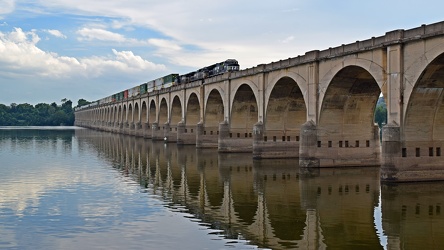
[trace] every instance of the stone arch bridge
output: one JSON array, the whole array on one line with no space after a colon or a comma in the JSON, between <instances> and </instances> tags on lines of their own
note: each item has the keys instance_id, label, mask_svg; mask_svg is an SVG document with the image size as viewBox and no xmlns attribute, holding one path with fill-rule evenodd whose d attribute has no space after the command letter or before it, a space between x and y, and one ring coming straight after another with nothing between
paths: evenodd
<instances>
[{"instance_id":1,"label":"stone arch bridge","mask_svg":"<svg viewBox=\"0 0 444 250\"><path fill-rule=\"evenodd\" d=\"M442 150L444 139L444 21L407 30L396 30L388 32L383 36L323 50L310 51L304 55L217 76L148 93L116 102L76 109L75 116L75 125L182 144L194 144L199 148L216 147L222 152L252 152L254 158L276 158L299 157L300 167L311 169L322 167L353 166L381 166L381 181L394 181L444 180L444 168ZM377 100L382 94L387 102L388 123L382 129L382 139L378 128L374 121L374 113Z\"/></svg>"}]
</instances>

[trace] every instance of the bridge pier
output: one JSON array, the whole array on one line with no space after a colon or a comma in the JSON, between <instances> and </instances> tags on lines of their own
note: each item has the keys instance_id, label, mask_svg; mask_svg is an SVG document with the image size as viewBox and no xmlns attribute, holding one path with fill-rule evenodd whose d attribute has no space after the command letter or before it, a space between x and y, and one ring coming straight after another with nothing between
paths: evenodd
<instances>
[{"instance_id":1,"label":"bridge pier","mask_svg":"<svg viewBox=\"0 0 444 250\"><path fill-rule=\"evenodd\" d=\"M167 142L177 142L177 127L172 127L169 123L165 123L163 128L164 132L164 140Z\"/></svg>"},{"instance_id":2,"label":"bridge pier","mask_svg":"<svg viewBox=\"0 0 444 250\"><path fill-rule=\"evenodd\" d=\"M196 132L196 127L190 126L186 126L186 124L182 121L178 123L177 130L177 144L182 145L195 145L196 143L196 135L195 130Z\"/></svg>"},{"instance_id":3,"label":"bridge pier","mask_svg":"<svg viewBox=\"0 0 444 250\"><path fill-rule=\"evenodd\" d=\"M205 125L201 122L200 121L197 125L196 132L196 147L199 148L218 148L219 130L218 128L212 127L205 127Z\"/></svg>"},{"instance_id":4,"label":"bridge pier","mask_svg":"<svg viewBox=\"0 0 444 250\"><path fill-rule=\"evenodd\" d=\"M442 141L406 141L402 139L400 126L395 123L390 123L383 127L382 134L382 154L381 177L381 181L386 182L400 182L425 181L444 180L444 159L440 158Z\"/></svg>"},{"instance_id":5,"label":"bridge pier","mask_svg":"<svg viewBox=\"0 0 444 250\"><path fill-rule=\"evenodd\" d=\"M152 137L151 135L152 140L156 141L163 140L163 132L159 126L160 125L156 122L155 122L151 124Z\"/></svg>"},{"instance_id":6,"label":"bridge pier","mask_svg":"<svg viewBox=\"0 0 444 250\"><path fill-rule=\"evenodd\" d=\"M315 125L313 121L309 121L302 126L300 138L300 165L302 168L325 167L364 166L379 166L381 163L381 156L379 134L379 128L377 125L373 125L371 138L361 139L362 140L349 141L341 136L336 138L332 136L332 139L339 140L334 142L333 140L325 142L319 135L321 132L319 128Z\"/></svg>"},{"instance_id":7,"label":"bridge pier","mask_svg":"<svg viewBox=\"0 0 444 250\"><path fill-rule=\"evenodd\" d=\"M129 135L135 136L136 134L136 124L134 122L130 122L132 123L129 123L128 132Z\"/></svg>"},{"instance_id":8,"label":"bridge pier","mask_svg":"<svg viewBox=\"0 0 444 250\"><path fill-rule=\"evenodd\" d=\"M300 168L315 168L320 167L320 162L318 158L316 158L317 133L317 128L313 121L308 121L302 125L300 133L300 137L299 160L299 164Z\"/></svg>"},{"instance_id":9,"label":"bridge pier","mask_svg":"<svg viewBox=\"0 0 444 250\"><path fill-rule=\"evenodd\" d=\"M276 158L299 158L299 135L291 138L291 136L282 136L281 138L277 138L277 136L273 136L272 138L268 138L265 135L264 126L262 122L259 122L254 125L253 130L253 158L257 159Z\"/></svg>"},{"instance_id":10,"label":"bridge pier","mask_svg":"<svg viewBox=\"0 0 444 250\"><path fill-rule=\"evenodd\" d=\"M253 139L251 133L237 133L234 131L230 130L230 124L225 121L219 124L219 133L218 148L219 152L226 152L226 153L230 152L251 153L253 150Z\"/></svg>"},{"instance_id":11,"label":"bridge pier","mask_svg":"<svg viewBox=\"0 0 444 250\"><path fill-rule=\"evenodd\" d=\"M143 126L143 131L142 133L144 138L151 139L152 137L152 132L151 125L148 123L143 123L142 128Z\"/></svg>"}]
</instances>

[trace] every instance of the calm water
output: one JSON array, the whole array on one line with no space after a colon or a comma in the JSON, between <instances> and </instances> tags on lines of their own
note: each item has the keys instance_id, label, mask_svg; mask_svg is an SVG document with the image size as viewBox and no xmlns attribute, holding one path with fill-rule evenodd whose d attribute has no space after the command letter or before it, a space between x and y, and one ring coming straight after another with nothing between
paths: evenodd
<instances>
[{"instance_id":1,"label":"calm water","mask_svg":"<svg viewBox=\"0 0 444 250\"><path fill-rule=\"evenodd\" d=\"M299 171L297 160L271 160L253 161L250 154L218 154L216 150L198 150L193 146L180 147L172 144L84 129L4 129L0 130L0 249L255 249L259 248L286 249L444 249L444 182L381 186L379 182L379 169L373 168L323 169L311 172Z\"/></svg>"}]
</instances>

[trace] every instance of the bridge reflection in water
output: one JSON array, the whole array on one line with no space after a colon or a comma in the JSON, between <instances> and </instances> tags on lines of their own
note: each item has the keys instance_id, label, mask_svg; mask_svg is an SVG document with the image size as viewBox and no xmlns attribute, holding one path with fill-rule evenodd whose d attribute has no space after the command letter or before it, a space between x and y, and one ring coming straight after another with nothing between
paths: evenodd
<instances>
[{"instance_id":1,"label":"bridge reflection in water","mask_svg":"<svg viewBox=\"0 0 444 250\"><path fill-rule=\"evenodd\" d=\"M178 212L187 211L195 216L189 219L209 228L215 229L217 233L228 239L246 239L252 244L261 247L276 249L289 248L314 249L360 249L364 248L379 249L398 249L411 248L438 249L444 247L444 223L442 210L444 182L386 185L380 186L379 168L361 168L317 169L312 172L301 172L298 166L298 159L281 160L252 160L251 154L230 154L218 153L216 149L197 149L193 146L181 146L118 134L82 129L75 132L80 144L90 144L104 160L108 161L124 175L130 176L149 192L157 195L168 203L170 208Z\"/></svg>"}]
</instances>

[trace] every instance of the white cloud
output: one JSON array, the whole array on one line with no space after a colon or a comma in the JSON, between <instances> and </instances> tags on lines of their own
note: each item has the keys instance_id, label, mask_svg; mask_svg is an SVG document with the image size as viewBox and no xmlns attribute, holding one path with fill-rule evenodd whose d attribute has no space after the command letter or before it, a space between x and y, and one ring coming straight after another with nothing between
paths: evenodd
<instances>
[{"instance_id":1,"label":"white cloud","mask_svg":"<svg viewBox=\"0 0 444 250\"><path fill-rule=\"evenodd\" d=\"M126 39L123 35L116 33L111 32L103 29L95 28L83 28L77 31L77 32L80 36L78 39L81 41L85 40L87 41L96 40L105 41L124 42L127 40Z\"/></svg>"},{"instance_id":2,"label":"white cloud","mask_svg":"<svg viewBox=\"0 0 444 250\"><path fill-rule=\"evenodd\" d=\"M13 0L0 0L0 15L5 14L11 13L15 8L15 1ZM0 18L1 20L1 15Z\"/></svg>"},{"instance_id":3,"label":"white cloud","mask_svg":"<svg viewBox=\"0 0 444 250\"><path fill-rule=\"evenodd\" d=\"M48 30L44 30L48 33L56 37L65 39L67 38L66 35L64 35L61 31L57 30L50 29Z\"/></svg>"},{"instance_id":4,"label":"white cloud","mask_svg":"<svg viewBox=\"0 0 444 250\"><path fill-rule=\"evenodd\" d=\"M56 53L46 52L36 47L40 39L35 32L25 32L19 28L15 28L15 30L9 33L0 33L0 75L9 76L31 76L59 78L65 78L82 76L86 78L94 78L109 74L122 73L120 74L133 73L146 74L147 71L165 71L166 67L161 64L156 64L136 55L130 51L122 51L112 50L113 54L106 57L99 57L77 58L65 56L60 56Z\"/></svg>"},{"instance_id":5,"label":"white cloud","mask_svg":"<svg viewBox=\"0 0 444 250\"><path fill-rule=\"evenodd\" d=\"M290 36L288 37L283 40L282 39L282 43L289 43L289 42L294 40L295 37L294 36Z\"/></svg>"},{"instance_id":6,"label":"white cloud","mask_svg":"<svg viewBox=\"0 0 444 250\"><path fill-rule=\"evenodd\" d=\"M174 42L170 40L161 39L151 38L153 39L148 39L148 43L155 46L164 51L178 51L182 49L179 45Z\"/></svg>"},{"instance_id":7,"label":"white cloud","mask_svg":"<svg viewBox=\"0 0 444 250\"><path fill-rule=\"evenodd\" d=\"M90 28L85 28L87 27L82 28L76 32L79 35L78 40L81 41L97 41L108 42L112 45L116 43L123 44L126 46L144 46L148 45L148 42L139 40L132 38L128 38L121 34L113 32L106 30L104 25L102 25L104 28L96 28L98 27ZM95 26L100 26L96 24Z\"/></svg>"}]
</instances>

